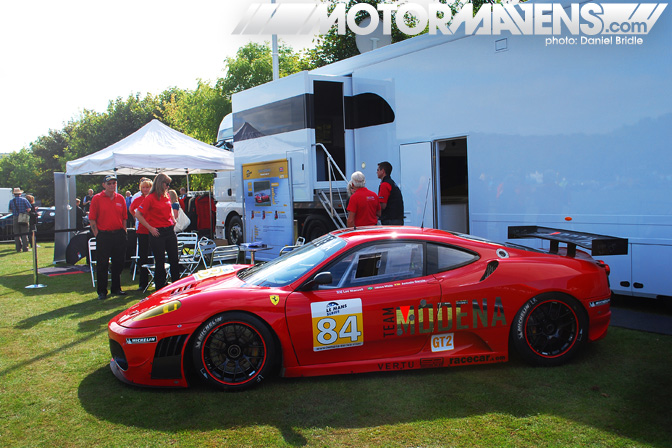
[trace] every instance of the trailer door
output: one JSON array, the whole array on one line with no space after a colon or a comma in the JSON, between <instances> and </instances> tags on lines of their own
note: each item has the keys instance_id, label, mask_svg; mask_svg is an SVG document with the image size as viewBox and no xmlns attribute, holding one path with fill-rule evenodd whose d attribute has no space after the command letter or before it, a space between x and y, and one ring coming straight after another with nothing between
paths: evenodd
<instances>
[{"instance_id":1,"label":"trailer door","mask_svg":"<svg viewBox=\"0 0 672 448\"><path fill-rule=\"evenodd\" d=\"M400 164L399 168L400 174L399 180L404 202L404 225L421 226L431 228L435 227L436 219L435 195L434 182L436 169L434 161L432 143L428 142L418 142L420 143L404 144L400 145Z\"/></svg>"},{"instance_id":2,"label":"trailer door","mask_svg":"<svg viewBox=\"0 0 672 448\"><path fill-rule=\"evenodd\" d=\"M444 230L465 233L469 233L468 204L469 206L468 183L467 138L462 137L443 140L437 140L434 145L435 149L434 157L438 174L434 183L437 187L438 228Z\"/></svg>"},{"instance_id":3,"label":"trailer door","mask_svg":"<svg viewBox=\"0 0 672 448\"><path fill-rule=\"evenodd\" d=\"M314 131L314 143L324 145L340 171L346 175L352 163L347 161L353 157L352 130L346 128L345 105L345 97L352 96L351 78L337 77L311 76L312 85L310 85L313 101L309 113L309 122ZM315 171L314 178L316 188L329 188L329 164L326 155L321 147L316 147L314 154ZM347 179L342 179L336 170L332 179L344 187Z\"/></svg>"}]
</instances>

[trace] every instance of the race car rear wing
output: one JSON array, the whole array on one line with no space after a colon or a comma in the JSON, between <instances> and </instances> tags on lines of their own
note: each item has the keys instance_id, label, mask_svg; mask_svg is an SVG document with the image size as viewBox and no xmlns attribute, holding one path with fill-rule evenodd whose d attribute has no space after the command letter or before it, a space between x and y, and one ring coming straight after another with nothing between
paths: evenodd
<instances>
[{"instance_id":1,"label":"race car rear wing","mask_svg":"<svg viewBox=\"0 0 672 448\"><path fill-rule=\"evenodd\" d=\"M628 252L628 239L581 232L580 232L536 226L508 226L508 239L531 238L538 238L550 241L550 253L558 253L559 243L562 242L567 244L567 255L574 258L576 254L576 245L590 250L592 256L607 255L626 255Z\"/></svg>"}]
</instances>

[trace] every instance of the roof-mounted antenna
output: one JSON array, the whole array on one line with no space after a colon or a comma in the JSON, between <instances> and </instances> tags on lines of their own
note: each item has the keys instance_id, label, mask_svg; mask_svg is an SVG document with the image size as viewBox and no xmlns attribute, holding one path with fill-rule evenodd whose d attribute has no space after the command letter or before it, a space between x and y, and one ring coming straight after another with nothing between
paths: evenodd
<instances>
[{"instance_id":1,"label":"roof-mounted antenna","mask_svg":"<svg viewBox=\"0 0 672 448\"><path fill-rule=\"evenodd\" d=\"M431 184L431 176L428 180L425 202L423 209L423 214L421 224L421 229L424 229L424 221L427 203L428 201L428 196L429 188Z\"/></svg>"}]
</instances>

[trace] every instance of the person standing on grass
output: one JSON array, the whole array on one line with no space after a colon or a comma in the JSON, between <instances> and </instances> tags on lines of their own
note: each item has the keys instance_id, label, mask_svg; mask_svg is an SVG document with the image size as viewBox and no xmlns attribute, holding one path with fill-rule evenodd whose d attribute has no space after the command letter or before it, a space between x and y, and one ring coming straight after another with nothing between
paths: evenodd
<instances>
[{"instance_id":1,"label":"person standing on grass","mask_svg":"<svg viewBox=\"0 0 672 448\"><path fill-rule=\"evenodd\" d=\"M115 295L126 295L127 293L121 290L121 273L124 266L127 244L127 231L126 227L127 213L126 201L122 195L116 192L117 182L117 175L107 175L104 179L102 192L93 196L90 202L89 218L91 229L96 240L96 267L98 299L103 300L107 298L107 293L109 262L110 256L112 261L111 268L111 293Z\"/></svg>"},{"instance_id":2,"label":"person standing on grass","mask_svg":"<svg viewBox=\"0 0 672 448\"><path fill-rule=\"evenodd\" d=\"M27 234L29 227L29 222L19 222L19 214L29 214L32 208L30 202L25 198L20 196L24 191L17 187L13 189L14 198L9 203L9 211L11 211L13 215L13 233L18 236L14 236L16 251L19 252L25 252L29 251Z\"/></svg>"},{"instance_id":3,"label":"person standing on grass","mask_svg":"<svg viewBox=\"0 0 672 448\"><path fill-rule=\"evenodd\" d=\"M29 213L30 217L29 225L29 229L30 235L28 235L29 243L31 248L33 248L33 235L35 231L36 233L37 227L37 219L38 215L37 208L35 202L34 196L30 195L26 195L26 198L31 205L31 209Z\"/></svg>"},{"instance_id":4,"label":"person standing on grass","mask_svg":"<svg viewBox=\"0 0 672 448\"><path fill-rule=\"evenodd\" d=\"M166 284L165 258L167 253L172 281L177 281L180 277L180 270L177 239L174 229L175 220L171 203L168 192L172 179L163 172L155 177L151 190L135 213L139 223L145 226L149 232L149 243L155 259L155 272L154 281L156 290L163 288Z\"/></svg>"},{"instance_id":5,"label":"person standing on grass","mask_svg":"<svg viewBox=\"0 0 672 448\"><path fill-rule=\"evenodd\" d=\"M83 219L85 214L84 210L81 207L81 202L79 198L76 198L76 228L79 232L80 231L84 229Z\"/></svg>"},{"instance_id":6,"label":"person standing on grass","mask_svg":"<svg viewBox=\"0 0 672 448\"><path fill-rule=\"evenodd\" d=\"M136 233L138 248L138 260L136 261L139 272L139 286L138 290L143 291L146 289L149 280L148 271L141 266L149 263L149 230L143 225L138 222ZM153 182L146 178L142 178L145 179L140 182L140 195L134 199L129 208L130 213L137 221L136 212L147 196L152 188Z\"/></svg>"},{"instance_id":7,"label":"person standing on grass","mask_svg":"<svg viewBox=\"0 0 672 448\"><path fill-rule=\"evenodd\" d=\"M84 196L82 203L83 206L85 211L88 212L90 208L91 203L94 193L93 189L89 189L87 192L87 195Z\"/></svg>"}]
</instances>

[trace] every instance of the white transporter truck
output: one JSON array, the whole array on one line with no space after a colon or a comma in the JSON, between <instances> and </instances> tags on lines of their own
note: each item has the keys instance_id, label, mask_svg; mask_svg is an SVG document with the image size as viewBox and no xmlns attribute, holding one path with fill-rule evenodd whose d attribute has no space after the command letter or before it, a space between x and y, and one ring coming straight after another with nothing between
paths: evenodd
<instances>
[{"instance_id":1,"label":"white transporter truck","mask_svg":"<svg viewBox=\"0 0 672 448\"><path fill-rule=\"evenodd\" d=\"M289 159L294 213L301 234L309 239L341 224L326 213L332 202L337 213L342 212L339 201L332 200L347 184L338 173L365 172L368 188L377 192L376 163L387 160L393 165L392 177L400 186L404 197L405 223L463 232L505 242L509 225L538 225L628 238L629 254L604 258L611 267L611 287L620 294L672 298L672 284L667 267L672 259L672 64L672 10L668 9L636 40L599 39L551 40L541 35L424 35L307 72L298 73L233 95L233 121L236 175L240 176L245 163ZM242 203L241 182L234 180L235 202Z\"/></svg>"},{"instance_id":2,"label":"white transporter truck","mask_svg":"<svg viewBox=\"0 0 672 448\"><path fill-rule=\"evenodd\" d=\"M13 189L11 188L0 188L0 215L9 213L9 202L14 198Z\"/></svg>"},{"instance_id":3,"label":"white transporter truck","mask_svg":"<svg viewBox=\"0 0 672 448\"><path fill-rule=\"evenodd\" d=\"M236 201L236 197L235 193L238 180L238 169L231 171L222 171L218 172L214 182L213 194L216 201L216 224L215 233L217 238L226 238L230 244L240 245L243 241L243 208L242 203ZM217 139L215 146L227 149L233 151L233 143L232 114L228 114L223 119L219 127Z\"/></svg>"}]
</instances>

